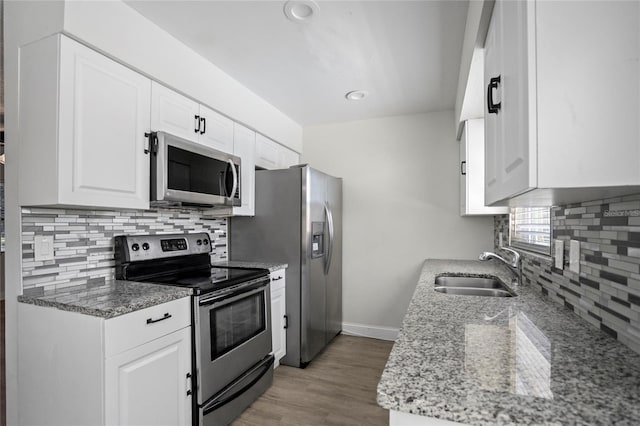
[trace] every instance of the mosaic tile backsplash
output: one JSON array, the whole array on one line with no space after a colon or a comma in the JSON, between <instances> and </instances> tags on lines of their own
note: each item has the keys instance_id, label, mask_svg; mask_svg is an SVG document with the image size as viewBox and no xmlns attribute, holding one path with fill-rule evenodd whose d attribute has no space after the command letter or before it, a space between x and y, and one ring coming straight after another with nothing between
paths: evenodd
<instances>
[{"instance_id":1,"label":"mosaic tile backsplash","mask_svg":"<svg viewBox=\"0 0 640 426\"><path fill-rule=\"evenodd\" d=\"M184 210L110 211L67 210L36 208L22 208L22 250L23 290L31 295L50 289L85 284L100 285L115 278L114 257L114 236L128 234L160 234L202 232L208 232L212 240L212 261L227 260L227 218L202 219L198 211ZM54 260L35 262L34 255L34 235L50 235L54 237Z\"/></svg>"},{"instance_id":2,"label":"mosaic tile backsplash","mask_svg":"<svg viewBox=\"0 0 640 426\"><path fill-rule=\"evenodd\" d=\"M564 269L555 269L552 259L523 252L523 280L526 284L534 285L556 302L563 305L594 326L609 334L640 354L640 195L636 195L563 206L553 208L551 213L552 229L552 239L564 240ZM570 271L567 263L569 258L569 240L580 240L580 274ZM508 215L494 216L495 247L498 251L498 232L508 235Z\"/></svg>"}]
</instances>

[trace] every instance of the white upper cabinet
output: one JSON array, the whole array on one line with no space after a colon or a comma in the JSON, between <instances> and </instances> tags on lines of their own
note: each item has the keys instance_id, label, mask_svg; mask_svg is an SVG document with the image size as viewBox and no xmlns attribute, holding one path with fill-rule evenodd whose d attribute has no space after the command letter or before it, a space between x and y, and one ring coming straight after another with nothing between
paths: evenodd
<instances>
[{"instance_id":1,"label":"white upper cabinet","mask_svg":"<svg viewBox=\"0 0 640 426\"><path fill-rule=\"evenodd\" d=\"M491 215L504 214L508 213L508 207L488 207L484 205L484 168L484 119L473 119L465 121L463 132L460 142L460 194L461 216L474 215Z\"/></svg>"},{"instance_id":2,"label":"white upper cabinet","mask_svg":"<svg viewBox=\"0 0 640 426\"><path fill-rule=\"evenodd\" d=\"M154 131L163 131L210 147L228 153L233 153L234 127L233 121L211 109L158 83L152 82L151 127Z\"/></svg>"},{"instance_id":3,"label":"white upper cabinet","mask_svg":"<svg viewBox=\"0 0 640 426\"><path fill-rule=\"evenodd\" d=\"M234 122L228 118L207 107L200 105L200 120L201 124L200 131L200 143L224 152L230 153L234 153Z\"/></svg>"},{"instance_id":4,"label":"white upper cabinet","mask_svg":"<svg viewBox=\"0 0 640 426\"><path fill-rule=\"evenodd\" d=\"M146 209L149 205L149 159L145 151L150 122L150 102L151 80L64 36L57 34L22 47L20 54L20 111L19 172L20 186L19 205L78 206Z\"/></svg>"},{"instance_id":5,"label":"white upper cabinet","mask_svg":"<svg viewBox=\"0 0 640 426\"><path fill-rule=\"evenodd\" d=\"M256 165L265 169L277 169L279 164L279 145L275 142L258 133L256 136Z\"/></svg>"},{"instance_id":6,"label":"white upper cabinet","mask_svg":"<svg viewBox=\"0 0 640 426\"><path fill-rule=\"evenodd\" d=\"M485 44L485 82L486 204L505 202L516 197L512 204L550 204L591 199L640 191L640 67L640 2L588 2L511 1L497 0L495 5Z\"/></svg>"},{"instance_id":7,"label":"white upper cabinet","mask_svg":"<svg viewBox=\"0 0 640 426\"><path fill-rule=\"evenodd\" d=\"M256 166L266 169L279 169L286 168L299 163L299 154L260 134L256 134Z\"/></svg>"},{"instance_id":8,"label":"white upper cabinet","mask_svg":"<svg viewBox=\"0 0 640 426\"><path fill-rule=\"evenodd\" d=\"M158 83L154 82L152 84L151 128L155 131L163 131L180 137L186 139L196 141L198 137L199 115L200 104Z\"/></svg>"},{"instance_id":9,"label":"white upper cabinet","mask_svg":"<svg viewBox=\"0 0 640 426\"><path fill-rule=\"evenodd\" d=\"M535 156L529 156L527 84L528 64L526 31L518 28L526 28L526 2L504 2L498 1L495 5L485 44L485 73L484 77L486 92L485 114L486 126L486 200L488 204L525 191L534 187L536 182L531 182L529 173L535 166Z\"/></svg>"},{"instance_id":10,"label":"white upper cabinet","mask_svg":"<svg viewBox=\"0 0 640 426\"><path fill-rule=\"evenodd\" d=\"M256 144L255 142L256 136L255 132L235 122L234 127L234 155L241 157L241 196L242 206L233 208L233 216L253 216L255 213L255 164Z\"/></svg>"},{"instance_id":11,"label":"white upper cabinet","mask_svg":"<svg viewBox=\"0 0 640 426\"><path fill-rule=\"evenodd\" d=\"M280 149L280 153L279 162L280 168L288 168L294 165L299 164L299 154L291 149L281 146Z\"/></svg>"}]
</instances>

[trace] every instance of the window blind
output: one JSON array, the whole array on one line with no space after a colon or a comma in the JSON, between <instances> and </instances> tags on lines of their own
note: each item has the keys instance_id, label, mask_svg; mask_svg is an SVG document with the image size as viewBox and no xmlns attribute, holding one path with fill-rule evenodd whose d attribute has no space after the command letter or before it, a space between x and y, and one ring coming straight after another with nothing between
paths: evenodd
<instances>
[{"instance_id":1,"label":"window blind","mask_svg":"<svg viewBox=\"0 0 640 426\"><path fill-rule=\"evenodd\" d=\"M550 254L551 229L550 222L550 207L528 207L526 208L512 208L510 211L510 245L545 254Z\"/></svg>"}]
</instances>

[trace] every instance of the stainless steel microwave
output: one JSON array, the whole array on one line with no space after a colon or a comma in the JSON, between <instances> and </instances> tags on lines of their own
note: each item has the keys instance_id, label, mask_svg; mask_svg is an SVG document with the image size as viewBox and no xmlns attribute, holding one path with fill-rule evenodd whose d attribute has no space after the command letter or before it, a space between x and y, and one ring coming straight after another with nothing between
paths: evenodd
<instances>
[{"instance_id":1,"label":"stainless steel microwave","mask_svg":"<svg viewBox=\"0 0 640 426\"><path fill-rule=\"evenodd\" d=\"M150 198L151 206L178 206L183 205L210 206L241 206L240 192L241 158L164 132L153 132L148 134L150 155L151 159Z\"/></svg>"}]
</instances>

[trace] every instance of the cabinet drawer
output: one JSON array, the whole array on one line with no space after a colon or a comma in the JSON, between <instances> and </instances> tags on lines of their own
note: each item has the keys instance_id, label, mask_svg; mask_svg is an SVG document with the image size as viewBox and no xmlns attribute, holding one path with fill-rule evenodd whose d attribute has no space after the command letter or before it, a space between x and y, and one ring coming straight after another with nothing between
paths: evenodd
<instances>
[{"instance_id":1,"label":"cabinet drawer","mask_svg":"<svg viewBox=\"0 0 640 426\"><path fill-rule=\"evenodd\" d=\"M120 316L105 321L105 356L109 357L158 338L190 325L191 321L190 308L190 298L186 297Z\"/></svg>"},{"instance_id":2,"label":"cabinet drawer","mask_svg":"<svg viewBox=\"0 0 640 426\"><path fill-rule=\"evenodd\" d=\"M271 291L277 290L285 287L285 269L280 269L270 273L271 285Z\"/></svg>"}]
</instances>

